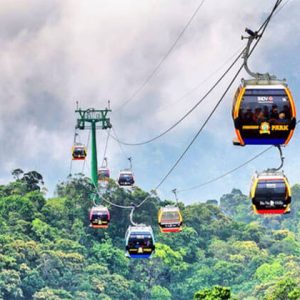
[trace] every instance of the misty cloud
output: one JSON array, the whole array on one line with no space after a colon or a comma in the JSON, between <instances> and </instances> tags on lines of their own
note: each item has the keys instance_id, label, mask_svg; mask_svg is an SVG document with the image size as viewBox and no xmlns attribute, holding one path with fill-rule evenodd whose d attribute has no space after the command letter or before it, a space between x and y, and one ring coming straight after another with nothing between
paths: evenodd
<instances>
[{"instance_id":1,"label":"misty cloud","mask_svg":"<svg viewBox=\"0 0 300 300\"><path fill-rule=\"evenodd\" d=\"M162 58L200 2L178 0L174 1L102 0L83 1L67 0L63 1L33 0L27 1L5 0L0 9L0 97L1 101L0 116L0 135L3 157L0 161L1 182L8 180L10 171L14 168L34 168L42 173L51 187L68 174L75 122L74 108L77 100L82 107L105 108L109 99L113 110L117 109L132 95ZM129 141L141 141L154 136L172 124L204 94L220 73L215 75L183 100L178 102L179 98L198 84L219 67L246 42L239 39L246 26L256 30L268 14L273 4L269 1L231 1L206 1L174 50L156 74L140 93L121 110L112 114L113 124L120 138ZM235 163L238 155L241 161L254 150L237 151L230 148L233 129L230 111L232 96L238 80L202 136L166 184L165 191L177 185L197 184L202 178L201 165L212 178L219 168L223 170ZM128 154L133 156L138 183L150 190L165 173L193 136L230 80L230 74L210 97L179 128L156 143L146 147L125 149ZM274 17L260 45L251 59L250 66L261 71L271 71L296 81L294 65L299 62L298 54L300 29L296 17L300 7L296 1L291 1ZM116 143L110 140L109 159L115 175L126 162ZM99 133L99 153L105 138L105 133ZM225 188L221 182L214 190L221 193ZM226 151L228 165L223 163L222 151ZM296 84L293 88L295 99L300 93ZM247 184L248 172L241 179L243 186ZM225 181L228 186L235 183L231 177ZM83 140L87 141L87 133L82 133ZM189 182L182 182L182 177L189 178ZM206 150L212 148L213 157ZM74 166L75 170L80 170L81 166ZM196 191L191 198L197 197ZM190 178L191 169L194 176Z\"/></svg>"}]
</instances>

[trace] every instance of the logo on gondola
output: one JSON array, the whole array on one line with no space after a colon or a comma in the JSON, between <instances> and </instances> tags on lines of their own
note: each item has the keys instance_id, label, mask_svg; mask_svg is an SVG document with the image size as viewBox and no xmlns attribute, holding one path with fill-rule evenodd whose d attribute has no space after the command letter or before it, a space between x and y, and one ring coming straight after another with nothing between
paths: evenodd
<instances>
[{"instance_id":1,"label":"logo on gondola","mask_svg":"<svg viewBox=\"0 0 300 300\"><path fill-rule=\"evenodd\" d=\"M273 103L273 97L271 96L258 96L257 99L258 103Z\"/></svg>"},{"instance_id":2,"label":"logo on gondola","mask_svg":"<svg viewBox=\"0 0 300 300\"><path fill-rule=\"evenodd\" d=\"M267 122L262 122L260 126L260 130L259 133L262 134L270 134L270 124Z\"/></svg>"}]
</instances>

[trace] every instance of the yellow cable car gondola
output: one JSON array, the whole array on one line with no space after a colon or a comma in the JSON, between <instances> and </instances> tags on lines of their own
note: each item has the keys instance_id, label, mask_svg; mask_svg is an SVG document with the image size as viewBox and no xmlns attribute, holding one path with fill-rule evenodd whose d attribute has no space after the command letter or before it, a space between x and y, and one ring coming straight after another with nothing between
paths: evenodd
<instances>
[{"instance_id":1,"label":"yellow cable car gondola","mask_svg":"<svg viewBox=\"0 0 300 300\"><path fill-rule=\"evenodd\" d=\"M250 197L252 201L254 211L258 214L284 214L290 212L291 198L291 188L286 176L281 172L265 172L261 173L257 173L253 176L250 194Z\"/></svg>"},{"instance_id":2,"label":"yellow cable car gondola","mask_svg":"<svg viewBox=\"0 0 300 300\"><path fill-rule=\"evenodd\" d=\"M178 232L182 231L182 225L183 219L179 208L175 206L167 206L165 207L160 208L158 214L158 223L160 227L160 231L164 233L169 232Z\"/></svg>"},{"instance_id":3,"label":"yellow cable car gondola","mask_svg":"<svg viewBox=\"0 0 300 300\"><path fill-rule=\"evenodd\" d=\"M85 160L86 156L87 156L87 152L86 148L83 144L77 143L72 147L72 159L75 160Z\"/></svg>"},{"instance_id":4,"label":"yellow cable car gondola","mask_svg":"<svg viewBox=\"0 0 300 300\"><path fill-rule=\"evenodd\" d=\"M243 145L251 144L254 145L287 145L293 134L296 123L296 111L294 101L290 91L284 82L276 80L260 80L254 79L252 80L244 80L235 95L232 112L238 144Z\"/></svg>"},{"instance_id":5,"label":"yellow cable car gondola","mask_svg":"<svg viewBox=\"0 0 300 300\"><path fill-rule=\"evenodd\" d=\"M234 140L234 144L243 146L248 144L257 145L287 145L293 134L296 123L296 113L295 104L291 93L287 86L285 80L278 80L275 75L256 73L251 71L248 66L248 59L251 53L251 45L254 40L259 38L259 34L249 29L245 29L249 36L244 38L249 39L244 52L244 67L246 71L254 79L243 80L241 85L236 92L233 103L232 114L237 138Z\"/></svg>"}]
</instances>

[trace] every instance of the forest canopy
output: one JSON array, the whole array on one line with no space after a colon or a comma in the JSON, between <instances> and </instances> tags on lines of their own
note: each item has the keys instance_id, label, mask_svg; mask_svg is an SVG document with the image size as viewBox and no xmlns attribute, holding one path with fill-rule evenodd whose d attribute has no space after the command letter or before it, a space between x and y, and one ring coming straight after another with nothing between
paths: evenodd
<instances>
[{"instance_id":1,"label":"forest canopy","mask_svg":"<svg viewBox=\"0 0 300 300\"><path fill-rule=\"evenodd\" d=\"M288 215L276 216L258 216L253 214L249 199L237 189L233 189L230 193L223 195L218 202L202 199L190 205L179 204L183 214L184 228L181 233L161 234L157 224L157 212L160 207L170 203L170 200L163 200L138 188L130 192L118 187L114 181L110 181L105 195L111 202L123 205L139 202L149 195L149 201L136 210L134 217L136 222L151 225L154 231L156 242L156 253L150 260L129 259L125 257L124 235L129 223L129 210L109 207L111 214L111 222L108 230L89 228L88 212L93 205L93 187L89 179L80 174L71 177L57 185L55 197L46 199L42 175L35 171L25 172L18 168L13 173L14 182L0 186L0 299L33 299L37 300L48 299L137 299L177 300L196 299L264 299L268 300L287 299L300 299L300 239L299 215L300 185L293 186L292 212Z\"/></svg>"}]
</instances>

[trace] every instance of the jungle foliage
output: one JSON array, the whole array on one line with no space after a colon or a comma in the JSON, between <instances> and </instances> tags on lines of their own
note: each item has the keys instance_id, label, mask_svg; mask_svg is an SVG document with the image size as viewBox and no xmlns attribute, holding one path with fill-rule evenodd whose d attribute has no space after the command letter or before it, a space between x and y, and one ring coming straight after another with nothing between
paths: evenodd
<instances>
[{"instance_id":1,"label":"jungle foliage","mask_svg":"<svg viewBox=\"0 0 300 300\"><path fill-rule=\"evenodd\" d=\"M293 190L292 212L288 215L274 217L254 215L251 210L249 199L237 189L221 197L218 205L212 200L205 204L205 199L199 199L199 203L188 205L180 204L183 214L185 226L183 232L175 234L159 234L156 217L159 207L171 202L160 200L155 194L141 208L137 209L134 217L137 223L142 222L153 226L156 239L156 254L149 260L130 260L124 256L124 235L129 222L129 210L111 208L111 224L108 230L96 230L89 227L88 214L93 202L92 198L93 188L88 178L80 174L69 178L57 186L55 198L45 199L42 176L36 171L25 173L19 169L13 172L15 181L0 187L0 299L10 300L29 299L39 300L80 299L99 299L103 300L116 299L132 300L151 299L156 300L217 299L270 300L287 299L291 300L300 299L300 227L298 222L300 215L300 185L294 185ZM139 202L149 194L136 187L131 193L120 188L111 180L105 195L112 202L124 205Z\"/></svg>"}]
</instances>

